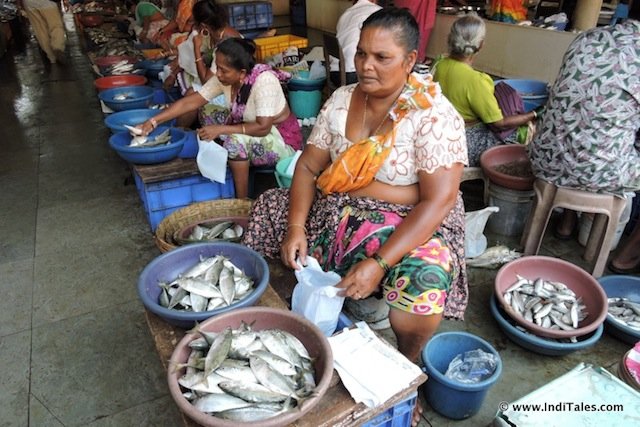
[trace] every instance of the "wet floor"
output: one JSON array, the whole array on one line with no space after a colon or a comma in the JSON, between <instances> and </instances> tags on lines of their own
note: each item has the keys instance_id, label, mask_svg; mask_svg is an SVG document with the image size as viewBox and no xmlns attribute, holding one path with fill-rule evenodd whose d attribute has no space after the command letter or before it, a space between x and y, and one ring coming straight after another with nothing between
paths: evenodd
<instances>
[{"instance_id":1,"label":"wet floor","mask_svg":"<svg viewBox=\"0 0 640 427\"><path fill-rule=\"evenodd\" d=\"M155 245L136 188L130 183L130 167L108 147L109 130L105 127L93 83L95 76L68 20L69 49L67 65L46 65L33 40L28 41L24 49L13 49L0 60L0 189L0 278L0 363L2 426L177 426L182 421L169 395L164 372L145 323L143 308L137 297L135 285L141 269L161 253ZM563 357L540 356L515 345L502 334L488 310L496 270L469 269L470 299L464 322L443 321L439 331L466 331L488 340L500 353L504 365L501 379L489 392L478 414L464 421L451 421L437 415L425 404L423 426L481 426L490 423L501 401L514 401L585 361L615 372L616 365L629 346L605 334L595 347ZM581 248L576 241L563 242L547 236L541 252L585 266ZM273 281L283 297L290 296L294 276L271 261ZM469 209L479 208L477 184L463 186ZM490 245L500 243L516 248L516 239L489 234ZM262 186L275 184L267 179Z\"/></svg>"}]
</instances>

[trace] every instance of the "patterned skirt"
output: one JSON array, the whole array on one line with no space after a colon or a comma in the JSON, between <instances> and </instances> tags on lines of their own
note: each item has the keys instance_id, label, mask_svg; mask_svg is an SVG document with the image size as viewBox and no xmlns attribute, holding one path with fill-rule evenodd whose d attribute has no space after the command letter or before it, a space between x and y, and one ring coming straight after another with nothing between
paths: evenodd
<instances>
[{"instance_id":1,"label":"patterned skirt","mask_svg":"<svg viewBox=\"0 0 640 427\"><path fill-rule=\"evenodd\" d=\"M384 278L380 290L391 307L416 314L428 315L442 313L447 318L462 319L468 300L468 289L464 251L464 206L460 195L456 205L430 239L406 255ZM369 198L353 198L346 194L333 194L325 196L318 193L309 214L307 222L309 253L317 259L325 270L333 270L343 275L356 263L370 256L381 246L410 211L412 206L394 204ZM244 244L273 259L279 256L281 244L287 230L289 189L272 189L263 193L253 205L249 224L244 237Z\"/></svg>"},{"instance_id":2,"label":"patterned skirt","mask_svg":"<svg viewBox=\"0 0 640 427\"><path fill-rule=\"evenodd\" d=\"M220 137L228 153L228 160L249 160L252 166L274 166L280 159L292 156L295 150L300 149L302 145L302 136L300 127L294 115L292 114L283 122L273 126L267 135L260 137L238 134L224 135ZM199 118L202 126L225 124L229 112L226 108L213 104L207 104L199 110Z\"/></svg>"}]
</instances>

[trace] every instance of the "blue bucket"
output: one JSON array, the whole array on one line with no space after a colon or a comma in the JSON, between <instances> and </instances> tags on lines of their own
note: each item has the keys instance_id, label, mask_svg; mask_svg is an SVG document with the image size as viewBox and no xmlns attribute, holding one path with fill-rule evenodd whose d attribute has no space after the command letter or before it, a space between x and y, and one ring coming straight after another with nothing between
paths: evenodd
<instances>
[{"instance_id":1,"label":"blue bucket","mask_svg":"<svg viewBox=\"0 0 640 427\"><path fill-rule=\"evenodd\" d=\"M322 101L322 91L318 90L308 91L289 91L289 102L292 111L298 119L316 117L320 110Z\"/></svg>"},{"instance_id":2,"label":"blue bucket","mask_svg":"<svg viewBox=\"0 0 640 427\"><path fill-rule=\"evenodd\" d=\"M487 393L491 386L499 379L502 369L502 362L498 353L488 342L474 335L464 332L445 332L433 336L422 351L422 357L425 371L428 376L428 380L423 386L426 400L435 411L448 418L458 420L467 418L477 413L480 409ZM476 349L492 353L498 358L496 369L492 376L487 379L474 384L466 384L448 378L444 375L451 361L458 355Z\"/></svg>"}]
</instances>

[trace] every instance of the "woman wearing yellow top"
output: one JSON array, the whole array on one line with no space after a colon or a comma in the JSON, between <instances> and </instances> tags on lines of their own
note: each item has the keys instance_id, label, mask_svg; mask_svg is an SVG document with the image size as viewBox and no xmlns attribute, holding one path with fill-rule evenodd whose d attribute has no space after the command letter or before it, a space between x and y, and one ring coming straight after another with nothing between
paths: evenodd
<instances>
[{"instance_id":1,"label":"woman wearing yellow top","mask_svg":"<svg viewBox=\"0 0 640 427\"><path fill-rule=\"evenodd\" d=\"M476 55L483 46L486 30L484 21L475 14L469 14L455 21L451 28L448 39L449 56L436 62L434 74L434 80L439 82L443 93L455 107L465 121L469 162L469 166L477 166L482 152L492 146L501 144L502 140L497 137L487 125L499 131L515 128L537 118L536 112L531 112L504 117L502 112L494 95L494 83L490 76L484 73L474 70L472 65Z\"/></svg>"}]
</instances>

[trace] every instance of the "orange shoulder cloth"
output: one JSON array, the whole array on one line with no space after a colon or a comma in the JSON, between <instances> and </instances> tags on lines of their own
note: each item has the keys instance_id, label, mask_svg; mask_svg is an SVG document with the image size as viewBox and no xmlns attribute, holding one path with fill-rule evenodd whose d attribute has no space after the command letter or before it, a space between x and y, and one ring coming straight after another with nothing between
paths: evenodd
<instances>
[{"instance_id":1,"label":"orange shoulder cloth","mask_svg":"<svg viewBox=\"0 0 640 427\"><path fill-rule=\"evenodd\" d=\"M392 107L389 115L393 122L392 128L387 133L366 138L352 145L337 157L328 168L324 170L317 180L317 186L325 195L337 192L348 192L362 188L372 182L377 172L391 151L395 143L396 128L399 123L410 111L418 109L427 109L431 107L438 88L433 82L430 75L425 77L412 73L409 77L400 95Z\"/></svg>"}]
</instances>

